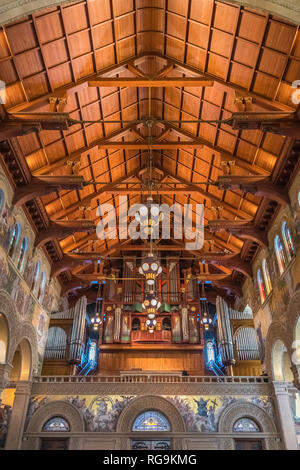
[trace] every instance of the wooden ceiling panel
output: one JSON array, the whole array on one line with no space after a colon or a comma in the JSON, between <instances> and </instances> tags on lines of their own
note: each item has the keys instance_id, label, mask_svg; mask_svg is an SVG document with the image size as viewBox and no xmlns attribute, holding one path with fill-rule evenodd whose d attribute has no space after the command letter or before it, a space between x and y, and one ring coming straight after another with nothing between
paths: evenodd
<instances>
[{"instance_id":1,"label":"wooden ceiling panel","mask_svg":"<svg viewBox=\"0 0 300 470\"><path fill-rule=\"evenodd\" d=\"M259 66L259 70L268 74L278 77L282 76L286 63L286 57L284 54L273 51L269 49L263 49L261 54Z\"/></svg>"},{"instance_id":2,"label":"wooden ceiling panel","mask_svg":"<svg viewBox=\"0 0 300 470\"><path fill-rule=\"evenodd\" d=\"M172 57L182 62L184 61L185 44L184 41L182 41L176 38L167 36L166 39L166 52L167 56Z\"/></svg>"},{"instance_id":3,"label":"wooden ceiling panel","mask_svg":"<svg viewBox=\"0 0 300 470\"><path fill-rule=\"evenodd\" d=\"M25 20L25 21L9 27L4 30L10 45L11 52L12 56L34 48L38 45L36 40L35 29L33 23Z\"/></svg>"},{"instance_id":4,"label":"wooden ceiling panel","mask_svg":"<svg viewBox=\"0 0 300 470\"><path fill-rule=\"evenodd\" d=\"M254 13L247 11L243 11L241 15L240 26L239 24L238 35L239 37L245 39L250 42L258 44L262 42L265 32L266 21L266 17L260 14Z\"/></svg>"},{"instance_id":5,"label":"wooden ceiling panel","mask_svg":"<svg viewBox=\"0 0 300 470\"><path fill-rule=\"evenodd\" d=\"M72 70L70 65L68 62L54 67L49 70L48 75L51 88L54 90L58 88L62 87L70 83L73 79L72 74Z\"/></svg>"},{"instance_id":6,"label":"wooden ceiling panel","mask_svg":"<svg viewBox=\"0 0 300 470\"><path fill-rule=\"evenodd\" d=\"M295 26L285 24L281 22L275 21L270 21L269 26L265 42L266 47L279 51L285 54L288 54L293 45L295 38L296 30Z\"/></svg>"},{"instance_id":7,"label":"wooden ceiling panel","mask_svg":"<svg viewBox=\"0 0 300 470\"><path fill-rule=\"evenodd\" d=\"M171 121L184 120L215 120L231 118L231 113L238 110L235 100L239 95L253 100L253 110L264 111L268 105L283 111L296 109L291 100L291 83L300 77L300 40L297 28L264 14L224 2L208 0L98 0L87 2L83 0L75 4L71 4L40 13L7 26L0 34L0 78L7 83L7 109L19 104L18 109L29 109L32 101L37 111L50 111L49 96L67 97L67 103L59 105L76 120L117 120L133 121L149 115L149 88L123 87L108 87L88 87L87 78L105 72L106 77L135 77L144 74L153 76L163 70L166 77L192 77L203 72L216 78L213 86L204 88L155 88L151 90L151 116ZM205 139L208 143L201 148L185 150L181 148L154 151L154 163L161 166L165 173L194 182L214 181L225 171L224 161L236 161L229 169L235 175L248 175L250 171L267 175L272 172L277 160L282 158L287 139L274 134L265 134L259 131L234 131L229 124L203 122L175 123L171 126L178 127L162 137L170 142L189 141L188 135ZM98 149L97 140L106 137L128 125L120 122L104 124L100 123L75 124L66 131L46 131L19 138L19 144L31 171L60 175L81 174L85 180L111 183L145 166L148 161L148 150L128 150ZM211 185L201 185L197 193L156 196L159 201L184 203L188 201L206 202L205 220L217 217L216 207L223 205L222 217L232 219L236 217L249 218L254 217L262 198L239 191L222 191ZM117 195L98 193L102 185L90 185L79 191L66 191L43 197L49 216L95 219L97 203L118 203ZM81 233L61 241L62 248L93 247L93 237ZM219 249L241 249L244 243L236 237L223 233L218 235ZM134 142L137 135L132 132L127 135L114 137L117 142ZM166 130L162 123L152 129L155 138ZM128 68L106 69L132 58ZM97 241L96 246L105 250L114 243ZM128 200L132 203L145 198L132 193ZM146 138L148 131L146 126L140 124L137 129ZM145 54L157 52L161 57ZM119 188L126 188L120 182Z\"/></svg>"},{"instance_id":8,"label":"wooden ceiling panel","mask_svg":"<svg viewBox=\"0 0 300 470\"><path fill-rule=\"evenodd\" d=\"M245 40L241 38L237 38L235 42L235 47L234 51L233 56L234 61L249 67L254 68L257 62L259 52L260 54L260 49L258 45ZM247 52L245 55L245 49L246 48Z\"/></svg>"},{"instance_id":9,"label":"wooden ceiling panel","mask_svg":"<svg viewBox=\"0 0 300 470\"><path fill-rule=\"evenodd\" d=\"M114 45L112 44L97 50L95 53L95 57L96 69L99 70L104 69L116 63L115 60L115 54Z\"/></svg>"},{"instance_id":10,"label":"wooden ceiling panel","mask_svg":"<svg viewBox=\"0 0 300 470\"><path fill-rule=\"evenodd\" d=\"M237 22L239 14L239 8L234 6L219 2L215 2L215 6L213 26L218 29L233 34L235 31Z\"/></svg>"},{"instance_id":11,"label":"wooden ceiling panel","mask_svg":"<svg viewBox=\"0 0 300 470\"><path fill-rule=\"evenodd\" d=\"M190 12L190 17L195 20L204 24L209 25L210 25L212 15L214 6L214 1L212 0L206 0L202 2L200 2L197 0L193 0L191 1Z\"/></svg>"},{"instance_id":12,"label":"wooden ceiling panel","mask_svg":"<svg viewBox=\"0 0 300 470\"><path fill-rule=\"evenodd\" d=\"M191 45L188 45L187 48L186 62L187 64L197 68L199 71L203 71L205 69L206 61L206 53L205 51Z\"/></svg>"}]
</instances>

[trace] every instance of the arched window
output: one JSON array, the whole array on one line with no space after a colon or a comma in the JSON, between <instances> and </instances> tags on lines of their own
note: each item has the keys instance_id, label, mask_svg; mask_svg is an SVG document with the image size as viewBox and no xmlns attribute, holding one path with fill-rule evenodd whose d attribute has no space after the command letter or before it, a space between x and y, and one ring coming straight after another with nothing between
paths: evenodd
<instances>
[{"instance_id":1,"label":"arched window","mask_svg":"<svg viewBox=\"0 0 300 470\"><path fill-rule=\"evenodd\" d=\"M8 255L8 256L12 258L14 256L17 245L19 240L20 234L20 226L17 222L17 224L15 224L12 234L9 246Z\"/></svg>"},{"instance_id":2,"label":"arched window","mask_svg":"<svg viewBox=\"0 0 300 470\"><path fill-rule=\"evenodd\" d=\"M254 421L250 419L245 417L246 418L242 418L236 421L233 427L233 432L246 432L248 433L253 432L255 433L260 432L260 428L258 426Z\"/></svg>"},{"instance_id":3,"label":"arched window","mask_svg":"<svg viewBox=\"0 0 300 470\"><path fill-rule=\"evenodd\" d=\"M138 416L134 422L132 430L135 431L171 431L170 425L166 417L161 413L157 411L146 411Z\"/></svg>"},{"instance_id":4,"label":"arched window","mask_svg":"<svg viewBox=\"0 0 300 470\"><path fill-rule=\"evenodd\" d=\"M64 418L60 417L54 417L47 421L43 427L43 432L68 432L70 431L70 427L68 423Z\"/></svg>"},{"instance_id":5,"label":"arched window","mask_svg":"<svg viewBox=\"0 0 300 470\"><path fill-rule=\"evenodd\" d=\"M39 290L37 296L37 297L40 302L42 302L44 295L45 292L46 276L45 272L42 272L40 284Z\"/></svg>"},{"instance_id":6,"label":"arched window","mask_svg":"<svg viewBox=\"0 0 300 470\"><path fill-rule=\"evenodd\" d=\"M40 271L40 261L37 261L35 267L34 275L33 277L31 289L36 293L38 289L38 283Z\"/></svg>"},{"instance_id":7,"label":"arched window","mask_svg":"<svg viewBox=\"0 0 300 470\"><path fill-rule=\"evenodd\" d=\"M282 230L282 235L288 259L290 261L295 254L295 251L293 243L291 236L290 231L286 222L285 220L282 225L281 232Z\"/></svg>"},{"instance_id":8,"label":"arched window","mask_svg":"<svg viewBox=\"0 0 300 470\"><path fill-rule=\"evenodd\" d=\"M170 331L171 329L171 319L169 317L165 317L167 318L164 318L162 324L162 328L163 330L167 330Z\"/></svg>"},{"instance_id":9,"label":"arched window","mask_svg":"<svg viewBox=\"0 0 300 470\"><path fill-rule=\"evenodd\" d=\"M264 287L262 278L261 271L262 270L258 269L257 274L257 279L259 290L260 295L261 303L264 303L266 299L266 296Z\"/></svg>"},{"instance_id":10,"label":"arched window","mask_svg":"<svg viewBox=\"0 0 300 470\"><path fill-rule=\"evenodd\" d=\"M268 296L272 290L272 285L269 273L269 271L266 259L264 259L262 263L262 268L264 281L267 293Z\"/></svg>"},{"instance_id":11,"label":"arched window","mask_svg":"<svg viewBox=\"0 0 300 470\"><path fill-rule=\"evenodd\" d=\"M17 269L19 269L21 271L24 266L25 257L28 246L28 241L27 237L24 237L22 241L22 242L18 258L17 263Z\"/></svg>"},{"instance_id":12,"label":"arched window","mask_svg":"<svg viewBox=\"0 0 300 470\"><path fill-rule=\"evenodd\" d=\"M132 322L132 330L135 331L140 330L140 320L138 318L134 318Z\"/></svg>"},{"instance_id":13,"label":"arched window","mask_svg":"<svg viewBox=\"0 0 300 470\"><path fill-rule=\"evenodd\" d=\"M286 264L283 247L280 239L279 235L277 235L274 240L275 253L276 253L277 260L280 273L281 275L284 271L286 266Z\"/></svg>"},{"instance_id":14,"label":"arched window","mask_svg":"<svg viewBox=\"0 0 300 470\"><path fill-rule=\"evenodd\" d=\"M5 202L5 198L4 193L2 189L0 189L0 217L1 217Z\"/></svg>"}]
</instances>

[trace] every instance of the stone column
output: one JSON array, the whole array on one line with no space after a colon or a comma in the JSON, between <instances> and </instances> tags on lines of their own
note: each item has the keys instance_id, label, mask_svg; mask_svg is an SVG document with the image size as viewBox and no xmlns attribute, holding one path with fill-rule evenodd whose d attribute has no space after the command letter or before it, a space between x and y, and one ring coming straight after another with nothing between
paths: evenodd
<instances>
[{"instance_id":1,"label":"stone column","mask_svg":"<svg viewBox=\"0 0 300 470\"><path fill-rule=\"evenodd\" d=\"M287 383L285 382L278 382L273 382L276 399L275 401L280 424L284 446L285 450L297 450L297 440L294 420L292 414L289 397Z\"/></svg>"},{"instance_id":2,"label":"stone column","mask_svg":"<svg viewBox=\"0 0 300 470\"><path fill-rule=\"evenodd\" d=\"M20 450L22 443L22 438L24 430L24 426L28 407L29 400L31 393L32 382L26 381L19 381L16 387L14 403L10 419L6 442L5 449L10 450Z\"/></svg>"},{"instance_id":3,"label":"stone column","mask_svg":"<svg viewBox=\"0 0 300 470\"><path fill-rule=\"evenodd\" d=\"M0 399L1 397L2 392L9 382L9 378L12 367L12 365L8 364L0 364Z\"/></svg>"}]
</instances>

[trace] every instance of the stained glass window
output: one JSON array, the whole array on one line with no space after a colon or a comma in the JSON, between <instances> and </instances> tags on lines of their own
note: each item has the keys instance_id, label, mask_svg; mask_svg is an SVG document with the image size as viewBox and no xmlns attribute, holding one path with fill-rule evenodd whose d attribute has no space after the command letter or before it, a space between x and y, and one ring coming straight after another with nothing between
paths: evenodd
<instances>
[{"instance_id":1,"label":"stained glass window","mask_svg":"<svg viewBox=\"0 0 300 470\"><path fill-rule=\"evenodd\" d=\"M253 432L260 432L260 430L257 424L252 420L248 418L241 418L234 424L233 429L234 432L248 432L246 433Z\"/></svg>"},{"instance_id":2,"label":"stained glass window","mask_svg":"<svg viewBox=\"0 0 300 470\"><path fill-rule=\"evenodd\" d=\"M9 257L13 257L16 247L17 246L20 234L20 226L17 222L14 227L10 242L8 254Z\"/></svg>"},{"instance_id":3,"label":"stained glass window","mask_svg":"<svg viewBox=\"0 0 300 470\"><path fill-rule=\"evenodd\" d=\"M156 411L146 411L138 416L135 421L133 427L133 431L170 431L170 425L167 419L163 414Z\"/></svg>"},{"instance_id":4,"label":"stained glass window","mask_svg":"<svg viewBox=\"0 0 300 470\"><path fill-rule=\"evenodd\" d=\"M43 428L44 433L45 432L68 432L71 430L67 421L61 417L54 417L47 421Z\"/></svg>"},{"instance_id":5,"label":"stained glass window","mask_svg":"<svg viewBox=\"0 0 300 470\"><path fill-rule=\"evenodd\" d=\"M269 295L272 289L272 285L269 273L269 271L266 259L264 259L262 263L262 268L265 285L266 287L267 295Z\"/></svg>"},{"instance_id":6,"label":"stained glass window","mask_svg":"<svg viewBox=\"0 0 300 470\"><path fill-rule=\"evenodd\" d=\"M1 216L4 206L5 200L4 193L2 189L0 189L0 216Z\"/></svg>"},{"instance_id":7,"label":"stained glass window","mask_svg":"<svg viewBox=\"0 0 300 470\"><path fill-rule=\"evenodd\" d=\"M286 222L285 220L282 225L282 235L288 259L290 261L295 254L294 245L291 236L290 231Z\"/></svg>"},{"instance_id":8,"label":"stained glass window","mask_svg":"<svg viewBox=\"0 0 300 470\"><path fill-rule=\"evenodd\" d=\"M35 269L32 284L32 291L33 289L35 293L36 292L38 288L38 284L37 281L39 277L40 269L40 261L37 261L36 266L35 264Z\"/></svg>"},{"instance_id":9,"label":"stained glass window","mask_svg":"<svg viewBox=\"0 0 300 470\"><path fill-rule=\"evenodd\" d=\"M46 277L45 272L42 272L40 284L39 291L37 296L39 301L42 302L44 295L46 281Z\"/></svg>"},{"instance_id":10,"label":"stained glass window","mask_svg":"<svg viewBox=\"0 0 300 470\"><path fill-rule=\"evenodd\" d=\"M23 268L25 257L28 245L28 241L26 237L24 238L23 238L22 242L18 259L17 263L17 267L20 271Z\"/></svg>"},{"instance_id":11,"label":"stained glass window","mask_svg":"<svg viewBox=\"0 0 300 470\"><path fill-rule=\"evenodd\" d=\"M281 274L284 272L286 265L284 253L282 244L280 239L278 235L277 235L274 240L274 244L277 260L280 273Z\"/></svg>"},{"instance_id":12,"label":"stained glass window","mask_svg":"<svg viewBox=\"0 0 300 470\"><path fill-rule=\"evenodd\" d=\"M257 279L259 290L260 295L261 303L264 303L266 299L265 289L264 288L261 272L260 268L257 272Z\"/></svg>"}]
</instances>

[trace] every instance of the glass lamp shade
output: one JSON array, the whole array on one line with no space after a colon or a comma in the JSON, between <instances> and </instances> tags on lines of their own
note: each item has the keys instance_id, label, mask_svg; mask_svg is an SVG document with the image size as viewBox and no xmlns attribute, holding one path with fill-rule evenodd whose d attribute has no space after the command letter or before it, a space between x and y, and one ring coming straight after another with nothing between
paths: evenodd
<instances>
[{"instance_id":1,"label":"glass lamp shade","mask_svg":"<svg viewBox=\"0 0 300 470\"><path fill-rule=\"evenodd\" d=\"M100 314L97 312L93 318L91 319L91 323L93 326L94 330L97 330L102 322L100 318Z\"/></svg>"},{"instance_id":2,"label":"glass lamp shade","mask_svg":"<svg viewBox=\"0 0 300 470\"><path fill-rule=\"evenodd\" d=\"M207 313L205 312L204 311L203 317L201 321L202 324L205 330L209 330L210 327L212 323L212 319L208 317Z\"/></svg>"},{"instance_id":3,"label":"glass lamp shade","mask_svg":"<svg viewBox=\"0 0 300 470\"><path fill-rule=\"evenodd\" d=\"M159 302L154 292L152 291L148 292L146 292L143 304L144 309L146 310L148 314L155 314L160 306L161 306L161 302Z\"/></svg>"}]
</instances>

